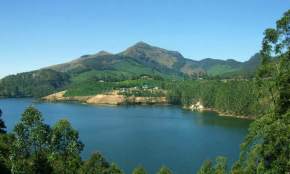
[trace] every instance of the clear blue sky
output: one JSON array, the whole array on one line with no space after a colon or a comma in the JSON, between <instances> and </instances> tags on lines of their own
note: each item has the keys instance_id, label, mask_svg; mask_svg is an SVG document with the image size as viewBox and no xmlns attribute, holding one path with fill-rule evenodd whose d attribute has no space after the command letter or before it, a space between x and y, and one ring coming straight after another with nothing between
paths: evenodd
<instances>
[{"instance_id":1,"label":"clear blue sky","mask_svg":"<svg viewBox=\"0 0 290 174\"><path fill-rule=\"evenodd\" d=\"M223 59L233 58L242 61L247 59L256 52L259 51L264 29L275 25L275 21L282 16L283 12L290 8L290 0L40 0L1 0L0 5L0 77L14 73L37 69L49 65L65 62L83 55L105 50L116 53L139 41L144 41L157 46L172 50L176 50L180 52L186 57L194 59L200 59L209 57Z\"/></svg>"}]
</instances>

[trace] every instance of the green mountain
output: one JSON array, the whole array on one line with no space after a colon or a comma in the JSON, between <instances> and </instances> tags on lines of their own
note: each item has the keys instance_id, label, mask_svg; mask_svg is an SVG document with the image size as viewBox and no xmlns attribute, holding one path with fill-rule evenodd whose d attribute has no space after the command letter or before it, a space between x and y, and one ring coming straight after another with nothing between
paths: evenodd
<instances>
[{"instance_id":1,"label":"green mountain","mask_svg":"<svg viewBox=\"0 0 290 174\"><path fill-rule=\"evenodd\" d=\"M116 54L112 54L102 51L96 54L90 55L86 55L79 58L70 62L58 65L51 66L44 69L51 69L59 72L63 72L71 74L78 74L92 70L97 71L116 71L128 74L136 75L137 74L152 74L165 75L180 76L184 74L175 67L181 61L185 60L181 54L177 52L171 51L151 46L142 42L140 42L129 48L123 52Z\"/></svg>"},{"instance_id":2,"label":"green mountain","mask_svg":"<svg viewBox=\"0 0 290 174\"><path fill-rule=\"evenodd\" d=\"M153 73L179 76L182 75L194 76L199 75L208 75L213 76L226 74L232 72L253 71L259 63L258 55L255 56L248 61L244 62L239 62L232 59L222 60L209 58L199 61L195 61L191 59L184 58L178 51L171 51L150 45L143 42L138 42L138 43L118 54L113 54L103 51L96 54L83 56L71 62L53 66L47 68L60 72L79 73L90 70L112 70L128 72L136 74L137 73ZM133 72L131 70L132 66L136 66Z\"/></svg>"},{"instance_id":3,"label":"green mountain","mask_svg":"<svg viewBox=\"0 0 290 174\"><path fill-rule=\"evenodd\" d=\"M0 97L30 97L35 96L37 97L46 95L62 88L70 83L70 78L68 74L63 73L48 69L44 69L46 70L40 70L29 72L24 73L20 73L16 75L11 75L4 78L0 80Z\"/></svg>"},{"instance_id":4,"label":"green mountain","mask_svg":"<svg viewBox=\"0 0 290 174\"><path fill-rule=\"evenodd\" d=\"M42 96L51 93L51 92L61 90L67 86L73 84L82 84L87 82L103 80L106 81L117 81L135 78L144 74L168 79L177 78L193 78L205 76L222 76L229 77L243 75L252 75L256 68L260 64L259 55L257 54L249 60L245 62L239 62L232 59L226 60L221 60L208 58L200 61L184 58L178 51L171 51L150 45L143 42L139 42L124 51L116 54L112 54L105 51L102 51L96 54L86 55L67 63L46 67L39 70L8 76L0 80L0 96L10 97L37 96Z\"/></svg>"}]
</instances>

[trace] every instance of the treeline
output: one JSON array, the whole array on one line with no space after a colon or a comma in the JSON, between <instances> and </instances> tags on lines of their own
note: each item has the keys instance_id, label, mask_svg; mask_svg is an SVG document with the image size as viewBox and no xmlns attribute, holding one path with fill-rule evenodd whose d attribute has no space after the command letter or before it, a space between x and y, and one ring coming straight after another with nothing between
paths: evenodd
<instances>
[{"instance_id":1,"label":"treeline","mask_svg":"<svg viewBox=\"0 0 290 174\"><path fill-rule=\"evenodd\" d=\"M258 89L255 80L241 79L208 80L188 80L148 79L142 79L138 79L121 81L117 82L89 81L79 83L75 83L69 86L65 95L68 96L87 96L116 90L123 91L120 93L129 96L159 97L163 96L167 97L169 103L174 105L189 106L197 102L201 102L206 108L212 109L226 114L239 115L250 117L254 117L264 112L268 107L269 102L265 97L265 101L258 100L258 95L263 89Z\"/></svg>"},{"instance_id":2,"label":"treeline","mask_svg":"<svg viewBox=\"0 0 290 174\"><path fill-rule=\"evenodd\" d=\"M258 93L257 88L253 80L200 80L196 81L183 81L176 83L167 83L164 88L168 90L167 97L170 103L179 105L188 106L192 104L197 102L201 102L205 107L229 114L249 116L255 116L261 113L264 109L262 105L258 99Z\"/></svg>"},{"instance_id":3,"label":"treeline","mask_svg":"<svg viewBox=\"0 0 290 174\"><path fill-rule=\"evenodd\" d=\"M69 86L65 95L68 96L85 96L94 95L115 90L125 89L132 88L136 88L140 89L147 88L161 87L161 85L163 81L159 80L150 79L146 79L138 78L140 79L128 80L120 81L116 82L96 81L90 81L80 82L74 83ZM142 93L141 89L140 92Z\"/></svg>"},{"instance_id":4,"label":"treeline","mask_svg":"<svg viewBox=\"0 0 290 174\"><path fill-rule=\"evenodd\" d=\"M44 70L39 70L26 73L22 73L15 75L8 76L0 80L0 97L39 97L47 95L59 90L63 89L69 82L69 77L67 74L47 69L42 69Z\"/></svg>"}]
</instances>

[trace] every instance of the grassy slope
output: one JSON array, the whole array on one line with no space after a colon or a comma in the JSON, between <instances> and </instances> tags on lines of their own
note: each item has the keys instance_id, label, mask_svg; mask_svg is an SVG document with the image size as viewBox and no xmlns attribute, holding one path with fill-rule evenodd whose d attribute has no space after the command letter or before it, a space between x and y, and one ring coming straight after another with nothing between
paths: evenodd
<instances>
[{"instance_id":1,"label":"grassy slope","mask_svg":"<svg viewBox=\"0 0 290 174\"><path fill-rule=\"evenodd\" d=\"M236 72L240 70L237 68L232 67L228 65L224 65L218 64L213 66L209 69L208 68L208 72L207 70L208 75L213 76L222 75L227 73Z\"/></svg>"}]
</instances>

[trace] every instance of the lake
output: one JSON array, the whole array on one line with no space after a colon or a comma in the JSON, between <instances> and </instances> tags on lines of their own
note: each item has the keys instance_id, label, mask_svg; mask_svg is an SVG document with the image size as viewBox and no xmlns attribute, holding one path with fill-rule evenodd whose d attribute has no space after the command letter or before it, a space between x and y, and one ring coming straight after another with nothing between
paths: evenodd
<instances>
[{"instance_id":1,"label":"lake","mask_svg":"<svg viewBox=\"0 0 290 174\"><path fill-rule=\"evenodd\" d=\"M203 113L194 112L183 110L176 106L96 106L72 103L36 103L31 99L0 99L0 107L3 112L3 118L10 132L19 120L21 114L25 108L32 104L42 112L46 123L52 125L60 119L66 118L70 121L74 128L78 130L80 134L80 138L85 145L82 155L84 159L88 158L92 152L99 151L111 162L116 162L127 174L131 173L132 169L139 165L144 166L149 173L155 173L162 165L166 165L176 174L187 174L196 172L204 160L209 159L213 159L217 156L221 155L229 157L230 163L239 156L239 146L245 137L250 121L227 117L221 117L214 113L207 112Z\"/></svg>"}]
</instances>

